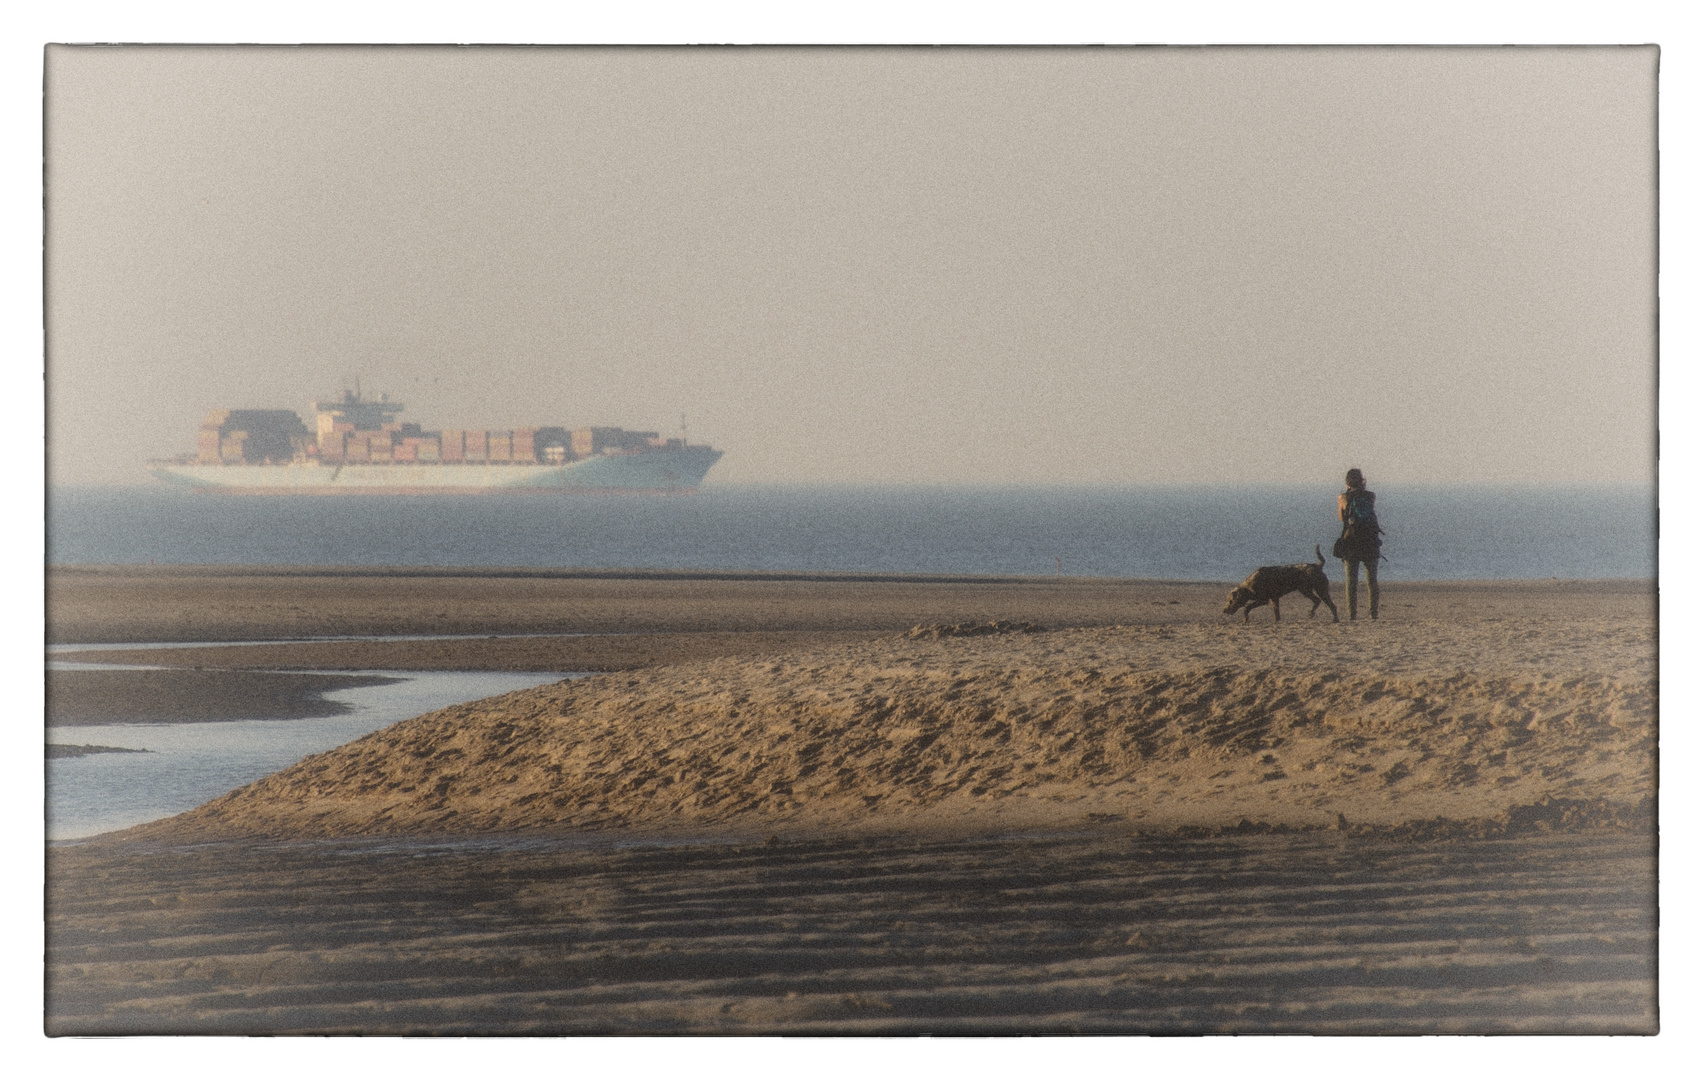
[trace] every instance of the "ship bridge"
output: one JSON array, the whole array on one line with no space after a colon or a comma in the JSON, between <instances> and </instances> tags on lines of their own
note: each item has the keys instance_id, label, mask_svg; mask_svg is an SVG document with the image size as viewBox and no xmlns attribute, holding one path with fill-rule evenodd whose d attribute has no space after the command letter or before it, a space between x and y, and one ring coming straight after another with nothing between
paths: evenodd
<instances>
[{"instance_id":1,"label":"ship bridge","mask_svg":"<svg viewBox=\"0 0 1703 1080\"><path fill-rule=\"evenodd\" d=\"M353 425L353 431L383 431L404 408L403 404L390 402L382 393L377 400L369 400L354 392L346 391L341 401L317 402L315 407L320 420L320 428L329 428L325 418L330 417L333 422L340 420Z\"/></svg>"}]
</instances>

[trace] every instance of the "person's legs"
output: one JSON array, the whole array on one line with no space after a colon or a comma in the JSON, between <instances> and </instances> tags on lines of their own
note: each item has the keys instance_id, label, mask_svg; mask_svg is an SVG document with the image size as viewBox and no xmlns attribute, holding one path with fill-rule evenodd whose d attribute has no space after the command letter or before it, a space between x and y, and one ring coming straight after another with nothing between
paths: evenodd
<instances>
[{"instance_id":1,"label":"person's legs","mask_svg":"<svg viewBox=\"0 0 1703 1080\"><path fill-rule=\"evenodd\" d=\"M1356 619L1358 577L1359 573L1359 561L1354 559L1345 559L1343 563L1346 595L1346 604L1349 620Z\"/></svg>"},{"instance_id":2,"label":"person's legs","mask_svg":"<svg viewBox=\"0 0 1703 1080\"><path fill-rule=\"evenodd\" d=\"M1369 599L1369 617L1374 620L1378 619L1379 598L1378 573L1378 559L1374 557L1366 562L1367 588Z\"/></svg>"}]
</instances>

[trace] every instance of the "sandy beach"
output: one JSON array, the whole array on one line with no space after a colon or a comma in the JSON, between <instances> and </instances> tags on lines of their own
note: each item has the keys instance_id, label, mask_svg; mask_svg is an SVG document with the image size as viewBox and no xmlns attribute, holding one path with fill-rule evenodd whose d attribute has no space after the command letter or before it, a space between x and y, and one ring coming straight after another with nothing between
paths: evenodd
<instances>
[{"instance_id":1,"label":"sandy beach","mask_svg":"<svg viewBox=\"0 0 1703 1080\"><path fill-rule=\"evenodd\" d=\"M49 579L52 641L263 641L331 634L542 636L114 650L100 660L268 670L463 669L603 672L416 717L292 767L183 815L53 852L50 877L50 1030L1620 1030L1653 1028L1653 816L1656 720L1654 589L1644 582L1388 584L1381 621L1219 616L1225 585L1064 580L932 581L281 573L58 570ZM446 880L479 879L490 893L466 915L509 944L461 952L457 988L381 980L384 1004L266 1012L255 995L304 992L307 967L369 961L399 973L431 942L446 909L420 892L398 850L437 850ZM163 927L224 934L258 904L317 911L328 934L348 888L374 888L401 904L380 940L271 941L281 966L227 959L175 968ZM1355 900L1309 930L1225 923L1236 888L1276 889L1296 905L1333 903L1345 869L1375 865L1439 914L1427 928L1358 952L1350 928L1379 917ZM597 967L583 943L640 919L651 873L693 867L663 908L693 911L694 929L614 948L634 966ZM1239 967L1233 990L1160 1004L1155 987L1222 981L1244 931L1265 942L1324 934L1336 958L1290 956L1284 977ZM828 952L756 983L682 990L680 964L705 975L733 955L776 956L801 932ZM1013 901L979 936L966 937L978 891L1037 861L1057 866L1027 879L1049 899ZM534 986L474 984L529 932L552 940ZM886 928L835 915L837 880L896 874L911 884L874 889ZM909 973L904 993L880 993L845 967L879 929L885 966ZM746 925L744 900L710 914L690 897L743 896L763 859L789 867L752 894L772 923ZM1008 996L1063 964L1076 989L1033 1013ZM1193 884L1149 888L1142 866L1162 848ZM1468 914L1451 906L1463 880L1490 899ZM1200 887L1226 899L1219 915L1198 910ZM1551 889L1582 898L1557 922ZM1495 995L1524 1003L1504 1015L1481 1007ZM987 981L962 980L962 964L989 965ZM1338 999L1297 989L1336 979ZM971 634L994 619L1029 627Z\"/></svg>"}]
</instances>

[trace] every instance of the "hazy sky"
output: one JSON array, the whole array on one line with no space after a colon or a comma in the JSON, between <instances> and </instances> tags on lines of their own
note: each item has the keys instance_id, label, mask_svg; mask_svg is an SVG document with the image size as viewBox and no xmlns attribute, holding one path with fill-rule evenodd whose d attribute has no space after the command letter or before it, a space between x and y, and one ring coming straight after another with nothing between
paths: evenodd
<instances>
[{"instance_id":1,"label":"hazy sky","mask_svg":"<svg viewBox=\"0 0 1703 1080\"><path fill-rule=\"evenodd\" d=\"M296 408L354 385L387 391L426 427L612 424L690 434L727 451L708 482L1337 482L1351 463L1377 481L1629 481L1653 476L1655 413L1655 49L306 49L51 48L47 65L49 448L56 482L144 480L143 460L193 451L199 419L212 407Z\"/></svg>"}]
</instances>

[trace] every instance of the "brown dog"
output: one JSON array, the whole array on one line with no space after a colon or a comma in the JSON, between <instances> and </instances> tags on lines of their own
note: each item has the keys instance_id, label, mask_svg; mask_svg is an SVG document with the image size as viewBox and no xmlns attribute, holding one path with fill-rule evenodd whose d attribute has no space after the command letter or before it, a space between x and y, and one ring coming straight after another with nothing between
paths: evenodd
<instances>
[{"instance_id":1,"label":"brown dog","mask_svg":"<svg viewBox=\"0 0 1703 1080\"><path fill-rule=\"evenodd\" d=\"M1323 570L1325 560L1320 549L1316 544L1317 563L1261 567L1229 593L1223 613L1228 615L1242 609L1245 623L1251 611L1269 602L1274 610L1274 621L1281 621L1279 598L1291 592L1297 592L1314 602L1308 616L1313 618L1321 602L1330 608L1334 621L1339 621L1337 609L1330 596L1330 584Z\"/></svg>"}]
</instances>

